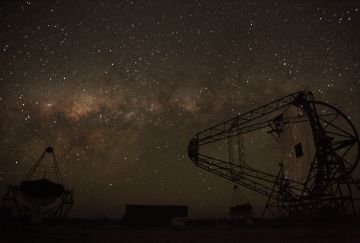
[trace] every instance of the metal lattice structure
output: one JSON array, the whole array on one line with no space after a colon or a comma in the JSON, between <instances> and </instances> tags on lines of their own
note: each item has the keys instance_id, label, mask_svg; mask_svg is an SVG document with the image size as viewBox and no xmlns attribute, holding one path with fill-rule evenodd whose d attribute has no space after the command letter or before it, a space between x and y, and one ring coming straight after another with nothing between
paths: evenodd
<instances>
[{"instance_id":1,"label":"metal lattice structure","mask_svg":"<svg viewBox=\"0 0 360 243\"><path fill-rule=\"evenodd\" d=\"M196 134L188 145L188 155L195 165L210 172L263 195L268 198L263 215L268 212L272 212L280 217L287 217L296 216L309 217L325 215L353 215L357 213L354 204L353 190L357 190L352 174L359 161L360 144L357 131L349 118L336 108L324 102L315 101L312 92L303 91L291 94L202 131ZM284 154L276 173L253 167L251 161L247 161L244 151L244 137L253 133L261 133L267 136L271 135L279 145L280 150Z\"/></svg>"},{"instance_id":2,"label":"metal lattice structure","mask_svg":"<svg viewBox=\"0 0 360 243\"><path fill-rule=\"evenodd\" d=\"M57 161L54 151L52 147L48 147L36 161L34 165L19 185L15 185L9 186L7 191L3 197L2 200L4 208L8 209L13 217L17 218L32 217L36 214L41 218L45 218L64 217L68 214L74 203L71 191L65 189L63 183ZM46 156L50 156L51 161L50 164L45 165L41 164ZM50 177L54 180L50 180L46 177Z\"/></svg>"}]
</instances>

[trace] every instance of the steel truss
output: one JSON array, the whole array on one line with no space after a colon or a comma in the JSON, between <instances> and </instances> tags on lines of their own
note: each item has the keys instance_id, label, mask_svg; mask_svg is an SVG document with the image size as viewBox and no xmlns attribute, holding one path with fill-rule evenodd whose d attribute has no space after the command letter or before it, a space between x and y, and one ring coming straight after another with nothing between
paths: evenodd
<instances>
[{"instance_id":1,"label":"steel truss","mask_svg":"<svg viewBox=\"0 0 360 243\"><path fill-rule=\"evenodd\" d=\"M358 134L350 119L339 110L326 103L315 101L312 92L303 91L288 95L263 106L211 127L196 134L188 145L188 155L195 165L201 168L254 191L268 197L268 200L263 213L272 212L281 217L302 216L308 217L319 216L325 214L352 215L356 214L353 194L356 184L351 174L359 162L359 156L360 146ZM264 131L278 139L285 124L310 123L315 152L306 181L299 181L289 178L285 175L282 162L280 163L278 173L271 173L254 168L244 161L242 136L257 131ZM203 152L205 147L223 141L227 148L227 157L212 155ZM283 115L289 107L296 107L303 112L295 117Z\"/></svg>"},{"instance_id":2,"label":"steel truss","mask_svg":"<svg viewBox=\"0 0 360 243\"><path fill-rule=\"evenodd\" d=\"M12 217L17 218L22 218L31 216L32 213L36 212L40 212L44 218L61 218L66 217L73 206L74 202L73 197L73 192L63 188L63 183L57 161L55 154L52 147L48 147L35 162L34 165L22 181L20 185L12 185L8 186L8 189L2 199L3 207L9 210ZM30 181L34 174L43 168L44 177L50 168L51 173L55 174L54 178L56 183L61 186L61 193L56 197L52 198L32 197L23 193L22 188L23 183ZM46 154L50 154L52 158L52 166L48 166L40 165Z\"/></svg>"},{"instance_id":3,"label":"steel truss","mask_svg":"<svg viewBox=\"0 0 360 243\"><path fill-rule=\"evenodd\" d=\"M41 210L42 214L44 218L61 218L66 217L73 206L74 202L73 199L73 195L72 191L65 190L63 194L49 205L44 204L41 202L36 202L36 204L29 204L26 200L21 193L19 186L9 186L7 191L3 197L2 201L4 208L9 209L12 217L19 218L29 217L34 209L37 210Z\"/></svg>"}]
</instances>

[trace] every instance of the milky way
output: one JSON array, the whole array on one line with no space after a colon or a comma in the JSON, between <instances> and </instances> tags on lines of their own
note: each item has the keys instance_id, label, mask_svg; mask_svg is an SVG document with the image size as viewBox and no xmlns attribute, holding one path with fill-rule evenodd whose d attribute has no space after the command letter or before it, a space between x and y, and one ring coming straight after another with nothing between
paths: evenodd
<instances>
[{"instance_id":1,"label":"milky way","mask_svg":"<svg viewBox=\"0 0 360 243\"><path fill-rule=\"evenodd\" d=\"M308 3L295 1L153 1L0 1L1 40L0 101L1 114L0 171L0 193L4 192L7 184L17 184L48 145L54 146L66 186L74 190L76 204L72 212L73 216L96 217L105 216L119 218L127 203L158 204L185 204L190 206L190 215L222 215L226 213L231 201L231 183L202 171L192 165L186 154L187 143L196 132L277 98L299 90L313 90L316 98L334 105L343 110L358 128L360 119L360 4L355 1L338 2L330 1L319 1ZM246 195L260 210L262 198L244 188ZM272 151L261 148L262 141L256 141L253 150L266 154ZM266 164L266 156L259 159L261 164Z\"/></svg>"}]
</instances>

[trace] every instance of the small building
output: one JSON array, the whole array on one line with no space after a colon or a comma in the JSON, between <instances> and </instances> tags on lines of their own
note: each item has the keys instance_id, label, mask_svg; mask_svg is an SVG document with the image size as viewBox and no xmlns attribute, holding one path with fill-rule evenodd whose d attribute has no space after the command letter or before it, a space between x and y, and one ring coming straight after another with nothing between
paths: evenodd
<instances>
[{"instance_id":1,"label":"small building","mask_svg":"<svg viewBox=\"0 0 360 243\"><path fill-rule=\"evenodd\" d=\"M125 214L123 218L123 223L129 226L141 227L144 226L171 226L171 221L175 218L184 217L188 217L188 206L182 205L126 205L126 209Z\"/></svg>"},{"instance_id":2,"label":"small building","mask_svg":"<svg viewBox=\"0 0 360 243\"><path fill-rule=\"evenodd\" d=\"M230 211L229 216L230 216L232 220L242 220L246 222L248 224L252 224L253 220L253 210L251 204L247 203L245 204L241 204L231 207L230 206Z\"/></svg>"}]
</instances>

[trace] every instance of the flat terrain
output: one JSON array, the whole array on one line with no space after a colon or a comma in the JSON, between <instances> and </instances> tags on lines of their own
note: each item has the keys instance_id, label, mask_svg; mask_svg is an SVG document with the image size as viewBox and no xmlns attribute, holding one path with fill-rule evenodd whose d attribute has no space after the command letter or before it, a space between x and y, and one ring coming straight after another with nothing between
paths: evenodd
<instances>
[{"instance_id":1,"label":"flat terrain","mask_svg":"<svg viewBox=\"0 0 360 243\"><path fill-rule=\"evenodd\" d=\"M235 225L216 227L215 225L203 226L198 226L191 229L179 229L175 230L169 227L151 228L131 229L115 224L69 224L33 225L7 224L2 224L0 231L0 242L8 243L13 242L97 242L103 243L108 242L192 242L196 243L205 242L304 242L360 242L360 227L359 220L355 222L345 222L314 224L310 225L305 223L299 224L261 224L249 226L245 225Z\"/></svg>"}]
</instances>

